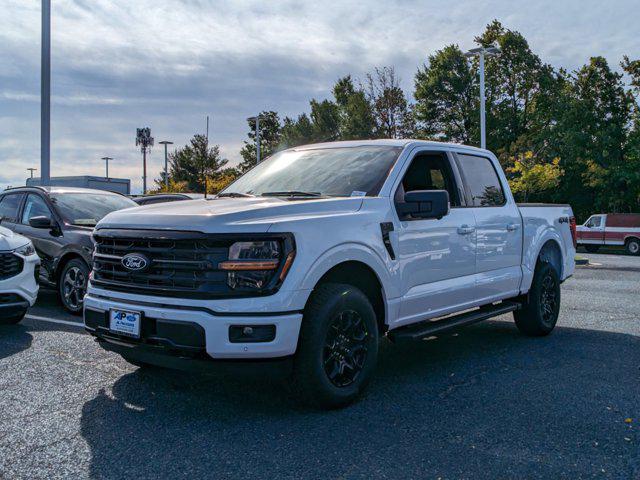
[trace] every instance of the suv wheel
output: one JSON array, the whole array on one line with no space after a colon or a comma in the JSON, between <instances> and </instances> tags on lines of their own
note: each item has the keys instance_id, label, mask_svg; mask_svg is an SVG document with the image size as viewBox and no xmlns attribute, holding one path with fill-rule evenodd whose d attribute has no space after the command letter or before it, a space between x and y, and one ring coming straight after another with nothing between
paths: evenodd
<instances>
[{"instance_id":1,"label":"suv wheel","mask_svg":"<svg viewBox=\"0 0 640 480\"><path fill-rule=\"evenodd\" d=\"M637 238L632 238L627 241L626 245L626 249L629 254L634 255L639 255L640 253L640 240L636 239Z\"/></svg>"},{"instance_id":2,"label":"suv wheel","mask_svg":"<svg viewBox=\"0 0 640 480\"><path fill-rule=\"evenodd\" d=\"M20 322L24 317L26 315L26 312L21 313L10 317L4 318L0 318L0 325L7 325L16 324Z\"/></svg>"},{"instance_id":3,"label":"suv wheel","mask_svg":"<svg viewBox=\"0 0 640 480\"><path fill-rule=\"evenodd\" d=\"M536 268L530 290L527 299L520 310L514 311L515 322L518 328L523 334L531 336L544 336L549 334L554 328L558 319L560 304L560 284L558 275L555 269L547 262L539 262Z\"/></svg>"},{"instance_id":4,"label":"suv wheel","mask_svg":"<svg viewBox=\"0 0 640 480\"><path fill-rule=\"evenodd\" d=\"M305 310L300 336L298 351L295 358L291 384L294 391L303 402L313 407L326 409L346 406L360 394L369 382L376 364L378 351L378 331L376 317L372 306L367 297L358 288L345 284L328 283L319 286L312 295Z\"/></svg>"},{"instance_id":5,"label":"suv wheel","mask_svg":"<svg viewBox=\"0 0 640 480\"><path fill-rule=\"evenodd\" d=\"M78 315L82 313L83 305L83 299L86 291L89 273L89 268L83 260L79 259L71 259L64 267L61 273L58 286L60 298L65 309L73 314Z\"/></svg>"}]
</instances>

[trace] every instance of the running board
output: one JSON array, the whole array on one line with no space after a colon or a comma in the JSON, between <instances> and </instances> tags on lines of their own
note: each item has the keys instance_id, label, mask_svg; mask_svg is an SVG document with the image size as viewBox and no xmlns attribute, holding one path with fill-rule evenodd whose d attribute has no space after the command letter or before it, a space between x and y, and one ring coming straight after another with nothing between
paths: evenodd
<instances>
[{"instance_id":1,"label":"running board","mask_svg":"<svg viewBox=\"0 0 640 480\"><path fill-rule=\"evenodd\" d=\"M405 342L419 340L431 336L441 334L460 327L472 324L519 309L521 305L515 302L504 301L498 304L485 306L478 309L439 320L427 321L390 331L387 335L393 342Z\"/></svg>"}]
</instances>

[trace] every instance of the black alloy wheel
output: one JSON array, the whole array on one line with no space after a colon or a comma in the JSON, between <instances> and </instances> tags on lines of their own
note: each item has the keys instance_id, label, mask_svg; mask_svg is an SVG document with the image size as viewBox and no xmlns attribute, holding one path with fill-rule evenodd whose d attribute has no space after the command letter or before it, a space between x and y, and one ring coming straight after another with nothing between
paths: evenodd
<instances>
[{"instance_id":1,"label":"black alloy wheel","mask_svg":"<svg viewBox=\"0 0 640 480\"><path fill-rule=\"evenodd\" d=\"M359 376L365 364L368 352L367 343L368 330L365 323L359 313L353 310L344 310L333 317L328 330L323 353L323 363L325 372L331 383L337 387L344 387L352 384Z\"/></svg>"}]
</instances>

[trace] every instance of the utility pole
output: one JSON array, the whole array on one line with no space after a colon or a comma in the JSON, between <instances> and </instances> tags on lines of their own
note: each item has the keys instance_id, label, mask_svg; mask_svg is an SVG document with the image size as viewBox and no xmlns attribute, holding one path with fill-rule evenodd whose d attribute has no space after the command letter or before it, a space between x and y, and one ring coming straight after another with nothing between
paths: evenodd
<instances>
[{"instance_id":1,"label":"utility pole","mask_svg":"<svg viewBox=\"0 0 640 480\"><path fill-rule=\"evenodd\" d=\"M485 56L491 56L499 54L501 49L491 46L489 47L480 47L472 49L465 53L466 58L478 56L479 58L479 70L480 92L480 142L481 148L486 149L486 126L485 103Z\"/></svg>"},{"instance_id":2,"label":"utility pole","mask_svg":"<svg viewBox=\"0 0 640 480\"><path fill-rule=\"evenodd\" d=\"M255 131L256 151L256 164L259 164L261 160L261 156L260 135L260 115L255 116L247 118L247 121L252 122L250 121L255 121Z\"/></svg>"},{"instance_id":3,"label":"utility pole","mask_svg":"<svg viewBox=\"0 0 640 480\"><path fill-rule=\"evenodd\" d=\"M161 141L158 143L164 145L164 156L165 160L164 164L165 182L165 188L168 193L169 189L168 167L168 159L167 146L173 144L173 142L164 140L166 141Z\"/></svg>"},{"instance_id":4,"label":"utility pole","mask_svg":"<svg viewBox=\"0 0 640 480\"><path fill-rule=\"evenodd\" d=\"M154 144L154 140L151 136L151 132L149 126L144 128L138 128L136 135L136 146L141 146L141 151L143 155L143 194L147 194L147 174L146 161L147 153L150 148Z\"/></svg>"},{"instance_id":5,"label":"utility pole","mask_svg":"<svg viewBox=\"0 0 640 480\"><path fill-rule=\"evenodd\" d=\"M41 178L40 184L47 187L50 183L50 72L51 68L50 61L51 29L51 9L50 0L42 0L41 51Z\"/></svg>"},{"instance_id":6,"label":"utility pole","mask_svg":"<svg viewBox=\"0 0 640 480\"><path fill-rule=\"evenodd\" d=\"M114 159L111 157L105 156L105 157L100 158L106 162L106 176L107 182L109 179L109 161Z\"/></svg>"},{"instance_id":7,"label":"utility pole","mask_svg":"<svg viewBox=\"0 0 640 480\"><path fill-rule=\"evenodd\" d=\"M207 188L208 184L206 172L207 168L206 162L208 161L208 155L209 133L209 117L207 114L206 119L206 140L205 157L205 161L203 165L203 170L204 196L205 200L207 197Z\"/></svg>"},{"instance_id":8,"label":"utility pole","mask_svg":"<svg viewBox=\"0 0 640 480\"><path fill-rule=\"evenodd\" d=\"M30 173L30 178L33 179L34 177L34 171L37 171L37 168L27 168L27 171L31 172Z\"/></svg>"}]
</instances>

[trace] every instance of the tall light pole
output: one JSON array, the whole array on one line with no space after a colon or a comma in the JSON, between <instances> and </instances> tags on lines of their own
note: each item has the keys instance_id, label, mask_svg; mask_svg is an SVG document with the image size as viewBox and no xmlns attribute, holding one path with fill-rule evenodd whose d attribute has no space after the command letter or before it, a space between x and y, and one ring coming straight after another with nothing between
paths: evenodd
<instances>
[{"instance_id":1,"label":"tall light pole","mask_svg":"<svg viewBox=\"0 0 640 480\"><path fill-rule=\"evenodd\" d=\"M492 56L500 53L500 49L491 45L490 47L480 47L472 49L465 53L466 58L478 56L479 58L479 70L480 92L480 143L482 149L486 148L486 130L485 99L485 56Z\"/></svg>"},{"instance_id":2,"label":"tall light pole","mask_svg":"<svg viewBox=\"0 0 640 480\"><path fill-rule=\"evenodd\" d=\"M255 121L255 131L256 151L256 164L259 164L261 160L260 156L261 152L260 141L260 115L256 116L247 118L247 121L252 122L250 121Z\"/></svg>"},{"instance_id":3,"label":"tall light pole","mask_svg":"<svg viewBox=\"0 0 640 480\"><path fill-rule=\"evenodd\" d=\"M106 179L109 180L109 161L114 159L111 157L106 156L101 158L106 164Z\"/></svg>"},{"instance_id":4,"label":"tall light pole","mask_svg":"<svg viewBox=\"0 0 640 480\"><path fill-rule=\"evenodd\" d=\"M34 171L37 171L37 168L27 168L27 171L31 172L30 173L30 178L33 179L34 177Z\"/></svg>"},{"instance_id":5,"label":"tall light pole","mask_svg":"<svg viewBox=\"0 0 640 480\"><path fill-rule=\"evenodd\" d=\"M169 189L168 167L168 159L167 146L173 144L173 142L169 141L161 141L158 143L164 145L164 155L165 161L164 165L165 181L165 187L168 193Z\"/></svg>"},{"instance_id":6,"label":"tall light pole","mask_svg":"<svg viewBox=\"0 0 640 480\"><path fill-rule=\"evenodd\" d=\"M50 0L42 0L41 51L41 180L40 184L47 187L50 183L50 68L50 49L51 41L50 37L51 15L51 9Z\"/></svg>"}]
</instances>

